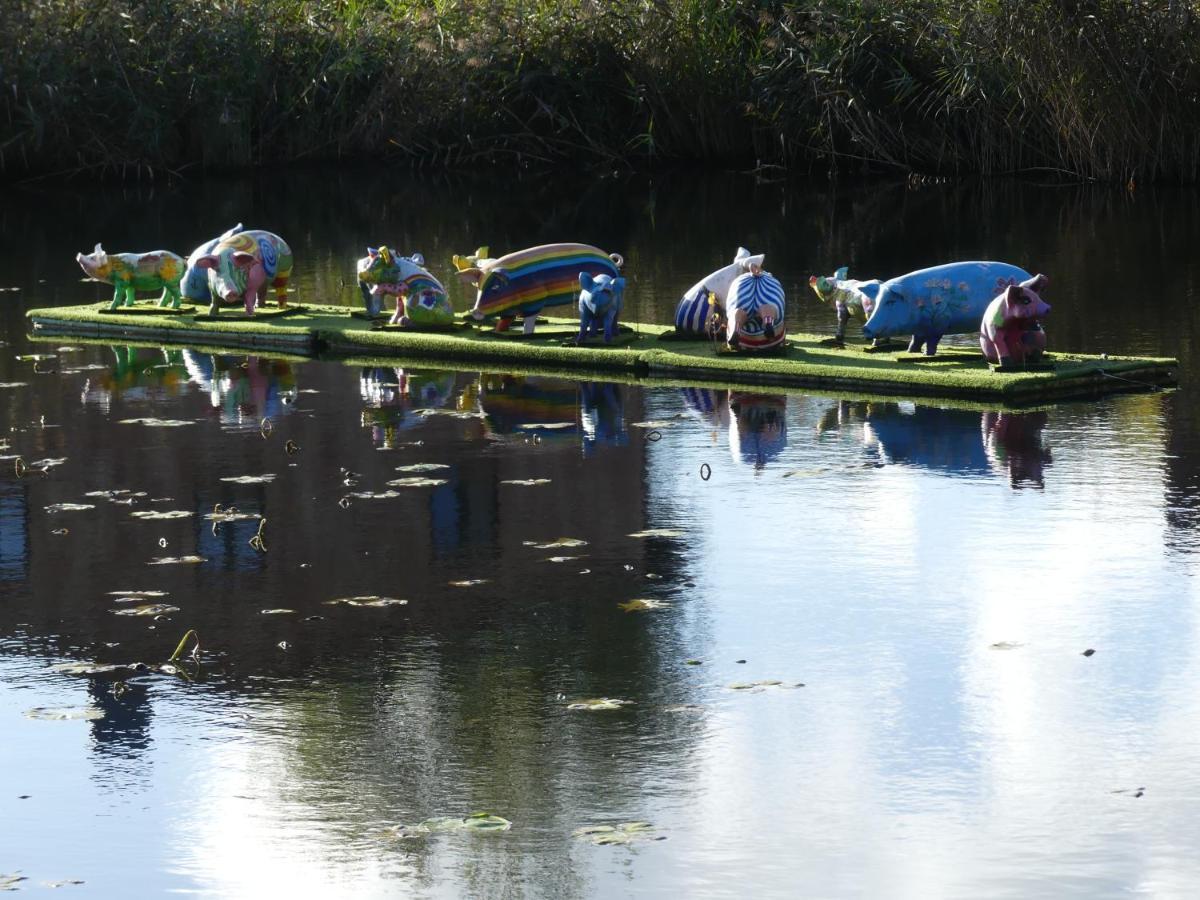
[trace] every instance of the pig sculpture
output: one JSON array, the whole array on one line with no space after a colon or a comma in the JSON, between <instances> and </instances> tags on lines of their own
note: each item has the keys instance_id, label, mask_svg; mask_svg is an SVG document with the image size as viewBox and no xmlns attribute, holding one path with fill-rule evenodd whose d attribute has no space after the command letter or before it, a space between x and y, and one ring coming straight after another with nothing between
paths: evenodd
<instances>
[{"instance_id":1,"label":"pig sculpture","mask_svg":"<svg viewBox=\"0 0 1200 900\"><path fill-rule=\"evenodd\" d=\"M185 264L181 256L162 250L144 253L107 254L99 243L91 254L77 254L76 259L89 278L114 285L113 297L109 309L117 309L124 300L125 306L134 306L137 291L162 291L158 306L178 308L180 304L180 281L184 273Z\"/></svg>"},{"instance_id":2,"label":"pig sculpture","mask_svg":"<svg viewBox=\"0 0 1200 900\"><path fill-rule=\"evenodd\" d=\"M210 303L209 313L216 316L220 303L233 305L242 300L247 315L252 315L258 303L264 298L268 288L274 288L279 307L287 307L287 285L293 266L293 255L287 243L276 234L260 230L243 231L240 224L219 237L197 248L190 254L182 285L183 296L197 302L208 299Z\"/></svg>"},{"instance_id":3,"label":"pig sculpture","mask_svg":"<svg viewBox=\"0 0 1200 900\"><path fill-rule=\"evenodd\" d=\"M840 267L831 277L823 276L811 276L809 280L810 287L821 301L835 310L837 317L837 329L835 338L838 343L844 342L846 326L850 318L865 322L873 313L881 284L878 279L864 281L847 279L848 271L847 267Z\"/></svg>"},{"instance_id":4,"label":"pig sculpture","mask_svg":"<svg viewBox=\"0 0 1200 900\"><path fill-rule=\"evenodd\" d=\"M360 287L368 314L373 317L382 313L384 296L396 296L396 308L389 323L414 327L447 326L454 323L454 310L445 289L439 281L424 268L424 258L418 252L406 257L400 256L385 246L367 249L368 255L357 262L357 273Z\"/></svg>"},{"instance_id":5,"label":"pig sculpture","mask_svg":"<svg viewBox=\"0 0 1200 900\"><path fill-rule=\"evenodd\" d=\"M980 346L987 360L1004 368L1039 362L1045 349L1046 337L1039 320L1051 310L1038 294L1048 283L1047 276L1040 274L1019 283L1010 283L990 302L983 316L980 327Z\"/></svg>"},{"instance_id":6,"label":"pig sculpture","mask_svg":"<svg viewBox=\"0 0 1200 900\"><path fill-rule=\"evenodd\" d=\"M624 278L601 274L594 278L586 272L581 272L579 276L580 292L579 298L580 330L574 343L581 344L590 334L598 334L602 326L605 343L611 343L617 332L618 320L623 304Z\"/></svg>"},{"instance_id":7,"label":"pig sculpture","mask_svg":"<svg viewBox=\"0 0 1200 900\"><path fill-rule=\"evenodd\" d=\"M1023 269L1006 263L985 261L971 261L946 264L920 270L885 281L880 287L874 310L863 327L863 334L869 339L878 340L901 334L911 334L909 352L920 352L924 346L925 355L934 356L943 334L977 333L980 319L994 296L1010 283L1028 280L1032 276Z\"/></svg>"},{"instance_id":8,"label":"pig sculpture","mask_svg":"<svg viewBox=\"0 0 1200 900\"><path fill-rule=\"evenodd\" d=\"M785 294L780 282L761 268L761 256L750 259L747 271L735 279L729 289L726 300L727 319L726 334L729 347L734 350L759 352L776 348L783 344L786 331L784 322L785 306Z\"/></svg>"},{"instance_id":9,"label":"pig sculpture","mask_svg":"<svg viewBox=\"0 0 1200 900\"><path fill-rule=\"evenodd\" d=\"M506 331L517 316L522 316L524 333L533 334L538 313L546 307L575 302L581 272L593 277L601 275L618 278L623 261L619 254L607 254L594 246L572 243L559 243L533 247L496 258L487 258L484 247L473 257L453 257L460 278L477 287L477 298L469 316L477 321L496 317L496 332Z\"/></svg>"},{"instance_id":10,"label":"pig sculpture","mask_svg":"<svg viewBox=\"0 0 1200 900\"><path fill-rule=\"evenodd\" d=\"M761 267L764 255L753 255L745 248L739 246L732 263L711 273L687 290L677 305L675 316L675 327L677 335L702 338L713 336L725 328L725 299L734 280L747 271L752 262Z\"/></svg>"}]
</instances>

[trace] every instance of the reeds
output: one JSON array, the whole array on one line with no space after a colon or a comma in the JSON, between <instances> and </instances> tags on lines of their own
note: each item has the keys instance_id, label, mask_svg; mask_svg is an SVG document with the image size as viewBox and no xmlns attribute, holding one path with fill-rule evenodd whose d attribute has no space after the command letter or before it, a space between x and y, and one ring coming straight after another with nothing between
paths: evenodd
<instances>
[{"instance_id":1,"label":"reeds","mask_svg":"<svg viewBox=\"0 0 1200 900\"><path fill-rule=\"evenodd\" d=\"M464 167L496 162L543 165L565 162L605 167L687 160L723 163L885 169L918 174L1050 173L1069 179L1195 181L1200 174L1200 29L1196 0L1028 0L813 0L799 3L714 0L459 0L31 0L6 6L0 20L0 178L59 172L96 172L130 180L194 167L234 168L333 158L399 159L419 165Z\"/></svg>"}]
</instances>

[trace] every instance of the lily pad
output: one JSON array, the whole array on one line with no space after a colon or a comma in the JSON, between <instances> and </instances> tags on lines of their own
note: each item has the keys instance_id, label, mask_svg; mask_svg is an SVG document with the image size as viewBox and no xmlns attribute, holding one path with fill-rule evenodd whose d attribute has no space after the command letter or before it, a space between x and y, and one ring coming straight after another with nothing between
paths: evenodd
<instances>
[{"instance_id":1,"label":"lily pad","mask_svg":"<svg viewBox=\"0 0 1200 900\"><path fill-rule=\"evenodd\" d=\"M80 706L82 707L33 708L26 711L25 716L30 719L54 721L79 720L96 720L104 718L105 714L103 710L92 706Z\"/></svg>"},{"instance_id":2,"label":"lily pad","mask_svg":"<svg viewBox=\"0 0 1200 900\"><path fill-rule=\"evenodd\" d=\"M342 598L326 601L324 605L343 605L355 607L370 607L374 608L405 605L410 601L406 599L400 599L373 595Z\"/></svg>"},{"instance_id":3,"label":"lily pad","mask_svg":"<svg viewBox=\"0 0 1200 900\"><path fill-rule=\"evenodd\" d=\"M517 479L503 480L498 483L502 484L524 486L537 486L551 483L551 479L545 478L534 478L530 479Z\"/></svg>"},{"instance_id":4,"label":"lily pad","mask_svg":"<svg viewBox=\"0 0 1200 900\"><path fill-rule=\"evenodd\" d=\"M15 886L19 883L28 879L24 876L20 875L19 873L7 874L0 873L0 891L16 891L20 889Z\"/></svg>"},{"instance_id":5,"label":"lily pad","mask_svg":"<svg viewBox=\"0 0 1200 900\"><path fill-rule=\"evenodd\" d=\"M489 583L491 579L468 579L464 580L452 581L448 583L450 586L459 587L471 587L483 584Z\"/></svg>"},{"instance_id":6,"label":"lily pad","mask_svg":"<svg viewBox=\"0 0 1200 900\"><path fill-rule=\"evenodd\" d=\"M517 426L520 430L562 430L576 428L576 422L551 422L549 423L524 423Z\"/></svg>"},{"instance_id":7,"label":"lily pad","mask_svg":"<svg viewBox=\"0 0 1200 900\"><path fill-rule=\"evenodd\" d=\"M548 558L544 561L555 563L561 563L586 558L582 556L553 556Z\"/></svg>"},{"instance_id":8,"label":"lily pad","mask_svg":"<svg viewBox=\"0 0 1200 900\"><path fill-rule=\"evenodd\" d=\"M272 473L258 475L249 475L222 477L221 481L240 484L251 484L270 483L276 478L276 474Z\"/></svg>"},{"instance_id":9,"label":"lily pad","mask_svg":"<svg viewBox=\"0 0 1200 900\"><path fill-rule=\"evenodd\" d=\"M396 467L394 471L416 473L436 471L450 468L449 464L429 463L419 463Z\"/></svg>"},{"instance_id":10,"label":"lily pad","mask_svg":"<svg viewBox=\"0 0 1200 900\"><path fill-rule=\"evenodd\" d=\"M217 522L228 522L261 519L261 514L244 512L238 510L234 508L227 509L219 509L204 515L205 520Z\"/></svg>"},{"instance_id":11,"label":"lily pad","mask_svg":"<svg viewBox=\"0 0 1200 900\"><path fill-rule=\"evenodd\" d=\"M272 608L270 609L265 609L261 610L261 614L266 615L279 615L294 614L296 610L284 608Z\"/></svg>"},{"instance_id":12,"label":"lily pad","mask_svg":"<svg viewBox=\"0 0 1200 900\"><path fill-rule=\"evenodd\" d=\"M64 502L49 505L45 507L45 512L54 513L72 511L79 511L96 508L93 504L87 504Z\"/></svg>"},{"instance_id":13,"label":"lily pad","mask_svg":"<svg viewBox=\"0 0 1200 900\"><path fill-rule=\"evenodd\" d=\"M28 386L28 383L24 382L0 382L0 389L14 389Z\"/></svg>"},{"instance_id":14,"label":"lily pad","mask_svg":"<svg viewBox=\"0 0 1200 900\"><path fill-rule=\"evenodd\" d=\"M363 499L389 499L401 496L400 492L392 490L376 492L372 491L352 492L345 495L346 498Z\"/></svg>"},{"instance_id":15,"label":"lily pad","mask_svg":"<svg viewBox=\"0 0 1200 900\"><path fill-rule=\"evenodd\" d=\"M652 420L648 421L632 423L630 427L646 429L659 429L671 427L679 423L672 420Z\"/></svg>"},{"instance_id":16,"label":"lily pad","mask_svg":"<svg viewBox=\"0 0 1200 900\"><path fill-rule=\"evenodd\" d=\"M43 470L62 465L66 462L68 458L48 458L35 461L28 464L28 468Z\"/></svg>"},{"instance_id":17,"label":"lily pad","mask_svg":"<svg viewBox=\"0 0 1200 900\"><path fill-rule=\"evenodd\" d=\"M193 511L185 510L142 510L132 512L131 517L144 520L166 520L190 517L194 515Z\"/></svg>"},{"instance_id":18,"label":"lily pad","mask_svg":"<svg viewBox=\"0 0 1200 900\"><path fill-rule=\"evenodd\" d=\"M1000 641L990 645L990 649L1001 650L1009 650L1016 649L1024 645L1020 642L1006 641Z\"/></svg>"},{"instance_id":19,"label":"lily pad","mask_svg":"<svg viewBox=\"0 0 1200 900\"><path fill-rule=\"evenodd\" d=\"M666 608L669 604L666 600L655 598L639 598L617 604L620 608L627 612L640 612Z\"/></svg>"},{"instance_id":20,"label":"lily pad","mask_svg":"<svg viewBox=\"0 0 1200 900\"><path fill-rule=\"evenodd\" d=\"M534 541L524 541L523 545L533 547L537 549L547 549L570 548L585 546L589 543L585 540L565 537L561 537L553 541L543 543L539 543Z\"/></svg>"},{"instance_id":21,"label":"lily pad","mask_svg":"<svg viewBox=\"0 0 1200 900\"><path fill-rule=\"evenodd\" d=\"M649 822L626 822L615 826L607 825L584 826L572 832L572 837L599 845L624 845L639 840L662 840L663 838Z\"/></svg>"},{"instance_id":22,"label":"lily pad","mask_svg":"<svg viewBox=\"0 0 1200 900\"><path fill-rule=\"evenodd\" d=\"M639 539L661 537L666 538L681 537L685 536L685 532L673 529L659 528L653 528L626 535L629 537Z\"/></svg>"},{"instance_id":23,"label":"lily pad","mask_svg":"<svg viewBox=\"0 0 1200 900\"><path fill-rule=\"evenodd\" d=\"M200 564L206 562L206 559L197 555L187 555L175 557L159 557L151 560L146 564L151 565L195 564Z\"/></svg>"},{"instance_id":24,"label":"lily pad","mask_svg":"<svg viewBox=\"0 0 1200 900\"><path fill-rule=\"evenodd\" d=\"M178 612L180 608L175 606L163 603L145 604L134 607L112 610L113 614L124 616L130 616L149 617Z\"/></svg>"},{"instance_id":25,"label":"lily pad","mask_svg":"<svg viewBox=\"0 0 1200 900\"><path fill-rule=\"evenodd\" d=\"M732 690L757 693L769 688L775 687L787 689L805 687L804 683L799 682L788 684L776 679L767 679L751 682L738 682L728 685L728 689Z\"/></svg>"},{"instance_id":26,"label":"lily pad","mask_svg":"<svg viewBox=\"0 0 1200 900\"><path fill-rule=\"evenodd\" d=\"M54 354L39 354L35 353L33 354L18 355L14 357L17 361L40 361L54 359L56 358Z\"/></svg>"},{"instance_id":27,"label":"lily pad","mask_svg":"<svg viewBox=\"0 0 1200 900\"><path fill-rule=\"evenodd\" d=\"M391 487L409 488L426 487L434 487L446 484L448 482L443 479L425 478L417 476L392 480L385 483Z\"/></svg>"},{"instance_id":28,"label":"lily pad","mask_svg":"<svg viewBox=\"0 0 1200 900\"><path fill-rule=\"evenodd\" d=\"M117 602L121 602L124 600L160 597L167 596L168 592L156 590L143 591L133 590L127 591L110 591L107 595L121 598Z\"/></svg>"},{"instance_id":29,"label":"lily pad","mask_svg":"<svg viewBox=\"0 0 1200 900\"><path fill-rule=\"evenodd\" d=\"M103 498L115 503L131 504L134 498L139 498L147 496L146 492L142 491L133 491L126 489L113 489L109 490L100 490L87 492L84 496Z\"/></svg>"},{"instance_id":30,"label":"lily pad","mask_svg":"<svg viewBox=\"0 0 1200 900\"><path fill-rule=\"evenodd\" d=\"M634 701L612 698L593 698L576 701L571 703L567 706L568 710L598 711L619 709L627 705L632 705Z\"/></svg>"},{"instance_id":31,"label":"lily pad","mask_svg":"<svg viewBox=\"0 0 1200 900\"><path fill-rule=\"evenodd\" d=\"M144 663L114 664L103 664L87 662L73 662L51 666L49 670L58 674L88 676L106 675L130 673L147 671L148 667Z\"/></svg>"},{"instance_id":32,"label":"lily pad","mask_svg":"<svg viewBox=\"0 0 1200 900\"><path fill-rule=\"evenodd\" d=\"M122 420L119 420L119 424L134 424L143 425L147 427L179 427L188 426L196 424L193 420L182 420L166 419L154 417L141 417Z\"/></svg>"}]
</instances>

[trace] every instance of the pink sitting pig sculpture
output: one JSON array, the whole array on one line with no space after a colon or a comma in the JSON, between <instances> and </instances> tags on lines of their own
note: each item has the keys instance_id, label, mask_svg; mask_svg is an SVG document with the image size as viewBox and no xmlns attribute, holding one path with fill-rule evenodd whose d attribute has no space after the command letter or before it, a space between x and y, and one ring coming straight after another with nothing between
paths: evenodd
<instances>
[{"instance_id":1,"label":"pink sitting pig sculpture","mask_svg":"<svg viewBox=\"0 0 1200 900\"><path fill-rule=\"evenodd\" d=\"M980 343L982 351L989 362L1007 368L1039 362L1045 349L1046 337L1039 320L1050 311L1050 306L1041 299L1039 292L1048 282L1047 276L1039 274L1021 283L1011 283L990 302L983 316L980 328Z\"/></svg>"}]
</instances>

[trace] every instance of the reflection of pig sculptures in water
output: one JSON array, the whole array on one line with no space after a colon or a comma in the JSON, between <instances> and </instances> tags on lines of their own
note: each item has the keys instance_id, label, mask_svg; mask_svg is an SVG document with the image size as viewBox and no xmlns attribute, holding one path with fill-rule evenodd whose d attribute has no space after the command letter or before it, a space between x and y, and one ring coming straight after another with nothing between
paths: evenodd
<instances>
[{"instance_id":1,"label":"reflection of pig sculptures in water","mask_svg":"<svg viewBox=\"0 0 1200 900\"><path fill-rule=\"evenodd\" d=\"M735 462L744 462L759 470L782 453L787 444L786 395L767 395L730 391L728 400L730 413L730 451Z\"/></svg>"},{"instance_id":2,"label":"reflection of pig sculptures in water","mask_svg":"<svg viewBox=\"0 0 1200 900\"><path fill-rule=\"evenodd\" d=\"M98 243L91 254L77 254L76 259L87 275L94 279L114 286L113 298L109 308L116 309L124 301L127 306L134 306L137 291L162 290L159 307L172 306L177 309L180 304L180 281L184 273L184 260L176 254L163 250L144 253L107 254Z\"/></svg>"},{"instance_id":3,"label":"reflection of pig sculptures in water","mask_svg":"<svg viewBox=\"0 0 1200 900\"><path fill-rule=\"evenodd\" d=\"M1038 488L1044 488L1043 470L1052 462L1051 450L1043 444L1043 430L1048 418L1045 412L1021 413L996 411L983 413L982 430L986 453L993 470L998 474L1007 474L1012 488L1019 488L1028 483Z\"/></svg>"},{"instance_id":4,"label":"reflection of pig sculptures in water","mask_svg":"<svg viewBox=\"0 0 1200 900\"><path fill-rule=\"evenodd\" d=\"M991 301L982 318L980 329L980 346L987 360L1003 368L1039 362L1045 349L1046 337L1039 320L1050 311L1050 306L1040 298L1039 292L1049 281L1045 275L1040 274L1019 284L1009 284Z\"/></svg>"},{"instance_id":5,"label":"reflection of pig sculptures in water","mask_svg":"<svg viewBox=\"0 0 1200 900\"><path fill-rule=\"evenodd\" d=\"M476 302L469 315L476 320L497 317L496 331L506 331L517 316L523 317L524 333L533 333L538 313L545 307L575 303L582 272L594 278L602 274L617 279L623 260L619 254L607 254L594 246L571 243L543 245L519 251L497 258L486 258L486 248L481 248L474 257L455 256L453 261L461 278L478 288Z\"/></svg>"},{"instance_id":6,"label":"reflection of pig sculptures in water","mask_svg":"<svg viewBox=\"0 0 1200 900\"><path fill-rule=\"evenodd\" d=\"M210 314L217 314L219 303L234 304L242 300L247 315L252 315L258 302L264 298L268 287L274 288L279 307L287 306L286 288L293 266L293 257L289 246L282 238L270 232L258 230L242 231L240 224L222 235L197 248L189 257L182 285L183 296L194 301L210 300Z\"/></svg>"},{"instance_id":7,"label":"reflection of pig sculptures in water","mask_svg":"<svg viewBox=\"0 0 1200 900\"><path fill-rule=\"evenodd\" d=\"M863 327L863 335L872 340L905 334L912 335L909 352L919 352L924 345L926 355L934 356L941 337L946 334L973 333L978 332L980 319L997 292L1009 284L1031 279L1030 273L1008 263L972 261L952 263L920 270L885 281L880 287L874 311Z\"/></svg>"}]
</instances>

